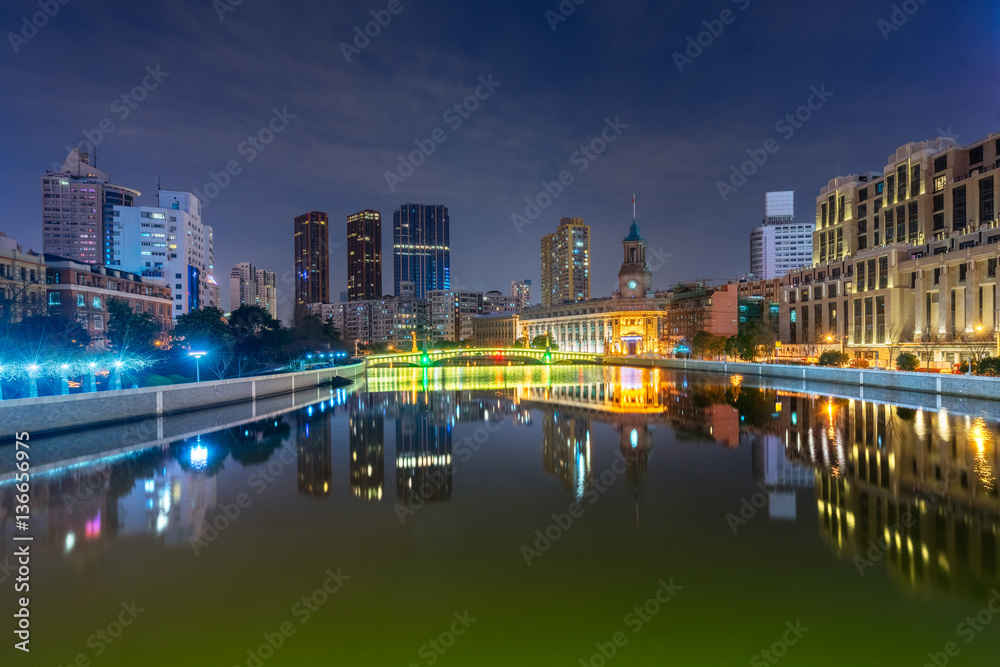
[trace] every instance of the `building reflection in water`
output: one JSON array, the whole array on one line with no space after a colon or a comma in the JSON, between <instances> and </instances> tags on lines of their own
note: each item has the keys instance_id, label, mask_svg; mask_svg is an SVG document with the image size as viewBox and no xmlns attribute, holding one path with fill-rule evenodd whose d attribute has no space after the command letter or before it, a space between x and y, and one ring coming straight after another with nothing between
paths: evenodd
<instances>
[{"instance_id":1,"label":"building reflection in water","mask_svg":"<svg viewBox=\"0 0 1000 667\"><path fill-rule=\"evenodd\" d=\"M884 560L898 579L908 587L942 589L952 593L984 598L1000 583L998 551L1000 544L1000 499L996 490L998 424L977 418L855 401L796 399L797 426L789 430L787 446L790 454L815 465L817 508L823 535L840 556L852 559L862 570L867 564Z\"/></svg>"},{"instance_id":2,"label":"building reflection in water","mask_svg":"<svg viewBox=\"0 0 1000 667\"><path fill-rule=\"evenodd\" d=\"M397 413L395 421L396 449L396 483L397 497L410 502L448 502L452 497L452 426L445 405L451 397L438 395L437 399L397 405Z\"/></svg>"},{"instance_id":3,"label":"building reflection in water","mask_svg":"<svg viewBox=\"0 0 1000 667\"><path fill-rule=\"evenodd\" d=\"M335 410L332 406L328 408L325 402L315 406L310 406L299 412L296 434L297 469L297 487L300 494L313 498L325 498L331 494L333 475L332 444L332 418Z\"/></svg>"},{"instance_id":4,"label":"building reflection in water","mask_svg":"<svg viewBox=\"0 0 1000 667\"><path fill-rule=\"evenodd\" d=\"M348 427L350 448L349 481L351 492L354 497L370 501L379 502L383 499L385 478L384 465L384 414L385 406L374 402L376 398L366 395L358 395L352 401Z\"/></svg>"}]
</instances>

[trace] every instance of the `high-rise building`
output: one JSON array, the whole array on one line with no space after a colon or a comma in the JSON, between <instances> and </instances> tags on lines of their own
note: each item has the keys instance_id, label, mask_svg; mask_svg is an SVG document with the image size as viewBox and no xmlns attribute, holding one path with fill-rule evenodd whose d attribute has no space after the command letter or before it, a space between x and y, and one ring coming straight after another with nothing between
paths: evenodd
<instances>
[{"instance_id":1,"label":"high-rise building","mask_svg":"<svg viewBox=\"0 0 1000 667\"><path fill-rule=\"evenodd\" d=\"M314 211L294 218L296 288L295 311L296 319L300 318L308 304L319 303L329 303L329 228L327 213Z\"/></svg>"},{"instance_id":2,"label":"high-rise building","mask_svg":"<svg viewBox=\"0 0 1000 667\"><path fill-rule=\"evenodd\" d=\"M257 305L267 311L274 319L278 319L277 304L277 277L276 272L270 272L259 268L256 272L256 291Z\"/></svg>"},{"instance_id":3,"label":"high-rise building","mask_svg":"<svg viewBox=\"0 0 1000 667\"><path fill-rule=\"evenodd\" d=\"M251 263L240 263L233 267L230 274L230 312L234 311L243 306L256 305L256 269Z\"/></svg>"},{"instance_id":4,"label":"high-rise building","mask_svg":"<svg viewBox=\"0 0 1000 667\"><path fill-rule=\"evenodd\" d=\"M814 227L813 223L795 223L794 218L794 191L765 193L765 215L762 226L755 228L751 234L751 252L750 273L755 280L771 280L782 277L790 271L810 264L812 259L812 236Z\"/></svg>"},{"instance_id":5,"label":"high-rise building","mask_svg":"<svg viewBox=\"0 0 1000 667\"><path fill-rule=\"evenodd\" d=\"M590 229L582 218L562 218L556 232L545 236L541 242L542 305L548 307L559 304L590 300Z\"/></svg>"},{"instance_id":6,"label":"high-rise building","mask_svg":"<svg viewBox=\"0 0 1000 667\"><path fill-rule=\"evenodd\" d=\"M204 307L221 307L219 300L219 288L214 277L214 234L211 226L203 224L201 220L201 202L195 195L186 192L159 190L157 207L113 206L112 211L111 244L108 248L110 265L121 270L161 280L172 289L174 303L173 318Z\"/></svg>"},{"instance_id":7,"label":"high-rise building","mask_svg":"<svg viewBox=\"0 0 1000 667\"><path fill-rule=\"evenodd\" d=\"M240 263L232 268L230 276L230 311L234 311L242 306L257 306L267 311L273 318L277 319L276 273L258 269L249 263Z\"/></svg>"},{"instance_id":8,"label":"high-rise building","mask_svg":"<svg viewBox=\"0 0 1000 667\"><path fill-rule=\"evenodd\" d=\"M531 305L531 290L532 284L531 280L524 280L522 281L512 281L511 286L511 296L517 301L519 310L528 309Z\"/></svg>"},{"instance_id":9,"label":"high-rise building","mask_svg":"<svg viewBox=\"0 0 1000 667\"><path fill-rule=\"evenodd\" d=\"M382 236L381 231L382 221L380 212L372 210L364 210L347 217L348 301L371 300L379 299L383 296L382 285Z\"/></svg>"},{"instance_id":10,"label":"high-rise building","mask_svg":"<svg viewBox=\"0 0 1000 667\"><path fill-rule=\"evenodd\" d=\"M90 164L91 154L74 147L59 172L46 171L41 179L43 222L43 253L56 255L79 262L113 266L111 255L113 244L113 211L115 207L131 207L141 193L132 189L111 184L111 175Z\"/></svg>"},{"instance_id":11,"label":"high-rise building","mask_svg":"<svg viewBox=\"0 0 1000 667\"><path fill-rule=\"evenodd\" d=\"M448 209L442 205L403 204L394 214L393 237L394 294L399 297L401 281L412 281L415 286L415 296L419 299L424 298L429 290L450 290L450 221Z\"/></svg>"}]
</instances>

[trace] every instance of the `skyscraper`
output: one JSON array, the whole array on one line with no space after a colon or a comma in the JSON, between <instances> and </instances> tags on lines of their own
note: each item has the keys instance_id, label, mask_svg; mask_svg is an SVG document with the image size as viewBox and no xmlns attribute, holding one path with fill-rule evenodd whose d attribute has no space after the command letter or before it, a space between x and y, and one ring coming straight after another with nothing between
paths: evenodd
<instances>
[{"instance_id":1,"label":"skyscraper","mask_svg":"<svg viewBox=\"0 0 1000 667\"><path fill-rule=\"evenodd\" d=\"M234 311L242 306L257 306L268 312L273 318L277 319L276 284L276 273L258 269L249 263L240 263L232 268L230 276L230 311Z\"/></svg>"},{"instance_id":2,"label":"skyscraper","mask_svg":"<svg viewBox=\"0 0 1000 667\"><path fill-rule=\"evenodd\" d=\"M60 256L86 263L114 265L111 256L113 241L113 206L131 207L140 193L135 190L110 183L111 175L90 164L90 154L78 148L73 148L59 172L46 171L42 178L43 252Z\"/></svg>"},{"instance_id":3,"label":"skyscraper","mask_svg":"<svg viewBox=\"0 0 1000 667\"><path fill-rule=\"evenodd\" d=\"M411 281L415 286L415 296L419 299L425 298L429 290L450 290L450 221L447 207L440 205L403 204L394 214L393 242L394 280L394 294L400 297L400 282Z\"/></svg>"},{"instance_id":4,"label":"skyscraper","mask_svg":"<svg viewBox=\"0 0 1000 667\"><path fill-rule=\"evenodd\" d=\"M541 243L542 305L546 307L559 304L590 300L590 276L589 272L590 230L582 218L562 218L556 232L543 237Z\"/></svg>"},{"instance_id":5,"label":"skyscraper","mask_svg":"<svg viewBox=\"0 0 1000 667\"><path fill-rule=\"evenodd\" d=\"M348 288L348 301L371 300L379 299L383 296L382 287L381 227L382 221L380 212L372 210L364 210L347 217Z\"/></svg>"},{"instance_id":6,"label":"skyscraper","mask_svg":"<svg viewBox=\"0 0 1000 667\"><path fill-rule=\"evenodd\" d=\"M790 271L811 263L812 257L812 235L814 227L813 223L794 223L794 191L765 193L765 215L762 226L755 228L751 234L751 263L750 272L757 280L770 280L782 277Z\"/></svg>"},{"instance_id":7,"label":"skyscraper","mask_svg":"<svg viewBox=\"0 0 1000 667\"><path fill-rule=\"evenodd\" d=\"M296 281L295 314L296 320L302 317L308 304L321 303L329 303L329 232L328 217L326 213L314 211L295 218L294 224L295 244L295 261Z\"/></svg>"}]
</instances>

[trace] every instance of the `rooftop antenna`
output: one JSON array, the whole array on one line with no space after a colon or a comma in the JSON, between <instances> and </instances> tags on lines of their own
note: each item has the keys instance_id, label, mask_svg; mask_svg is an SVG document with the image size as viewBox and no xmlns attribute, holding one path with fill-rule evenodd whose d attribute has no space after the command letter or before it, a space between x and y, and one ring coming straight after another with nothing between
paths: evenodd
<instances>
[{"instance_id":1,"label":"rooftop antenna","mask_svg":"<svg viewBox=\"0 0 1000 667\"><path fill-rule=\"evenodd\" d=\"M634 221L636 218L636 203L635 192L633 195L633 202L632 200L633 206L633 213Z\"/></svg>"}]
</instances>

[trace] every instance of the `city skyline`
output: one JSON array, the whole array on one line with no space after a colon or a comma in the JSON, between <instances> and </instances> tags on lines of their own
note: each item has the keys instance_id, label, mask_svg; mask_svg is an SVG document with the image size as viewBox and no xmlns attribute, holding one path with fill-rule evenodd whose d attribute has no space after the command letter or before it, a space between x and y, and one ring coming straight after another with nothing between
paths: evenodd
<instances>
[{"instance_id":1,"label":"city skyline","mask_svg":"<svg viewBox=\"0 0 1000 667\"><path fill-rule=\"evenodd\" d=\"M262 246L254 236L305 210L327 210L335 219L330 243L345 244L339 216L366 208L391 211L405 201L447 201L454 220L453 247L472 249L484 234L493 235L497 251L511 258L504 266L481 266L474 254L455 256L453 288L485 291L505 285L515 276L541 278L528 250L565 215L585 218L594 228L594 266L615 266L616 244L632 191L639 191L639 215L651 247L674 251L676 260L653 275L655 289L695 277L722 278L747 272L746 229L759 221L760 194L774 189L813 193L836 173L863 172L898 145L952 133L961 141L986 136L997 124L996 109L962 102L968 82L997 66L997 50L972 44L944 61L931 56L930 38L965 44L966 21L945 5L925 4L903 26L885 33L878 23L890 19L892 6L855 2L843 6L822 31L812 31L816 5L807 2L778 14L734 4L737 19L690 63L675 60L719 13L704 6L582 6L553 29L542 5L524 3L452 12L441 21L411 6L348 63L338 45L352 42L354 28L370 19L370 7L359 2L319 9L292 2L285 11L241 5L219 15L213 6L192 3L186 12L153 3L138 14L125 4L85 11L70 4L16 52L8 47L0 71L22 95L4 98L0 114L17 131L8 145L2 190L11 217L4 230L27 247L40 249L37 178L85 133L99 140L97 166L143 194L137 203L148 206L158 179L165 188L216 195L206 203L205 223L216 227L220 267L246 261L279 269L279 290L288 296L294 287L283 278L292 240L279 237ZM56 44L72 42L81 22L95 39L110 40L126 25L152 30L167 29L197 46L190 53L135 45L96 55L93 63L68 63L54 55ZM724 203L716 184L774 135L781 148ZM566 169L576 180L520 234L510 220ZM392 191L384 176L402 169L399 161L440 126L448 139ZM616 118L629 127L583 173L569 160ZM834 96L791 136L775 133L775 121L795 111L823 86ZM455 130L442 116L492 76L501 85ZM881 83L852 74L874 62L898 72L899 101L882 103ZM316 44L302 60L271 63L256 54L291 40ZM528 37L524 53L510 54L498 32L484 27L514 25ZM722 238L712 267L674 248L696 248ZM317 86L353 91L344 104L312 94ZM979 1L966 9L996 24L996 6ZM10 7L0 17L13 30L27 10ZM426 35L480 34L482 39L446 43ZM241 92L231 102L214 92L222 79ZM331 293L346 289L346 273L333 265ZM266 146L255 136L273 123L281 129ZM558 62L560 87L537 62ZM233 61L246 62L253 76L228 71ZM306 25L290 25L292 14L313 17ZM615 288L610 279L593 293L608 293ZM116 128L110 133L99 129L105 117ZM566 63L557 54L586 53ZM251 133L264 151L245 142ZM225 171L231 160L241 173Z\"/></svg>"}]
</instances>

